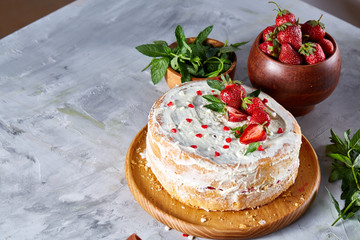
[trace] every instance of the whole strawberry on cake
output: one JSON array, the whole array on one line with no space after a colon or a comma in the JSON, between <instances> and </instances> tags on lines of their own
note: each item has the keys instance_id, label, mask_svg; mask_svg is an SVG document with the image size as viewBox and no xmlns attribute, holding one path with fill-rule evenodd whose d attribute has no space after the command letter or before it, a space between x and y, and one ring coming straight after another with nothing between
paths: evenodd
<instances>
[{"instance_id":1,"label":"whole strawberry on cake","mask_svg":"<svg viewBox=\"0 0 360 240\"><path fill-rule=\"evenodd\" d=\"M197 208L213 211L242 210L248 208L254 208L271 202L294 183L297 175L299 164L299 153L301 142L301 133L300 128L293 116L268 95L259 91L232 80L228 76L218 80L196 81L180 85L165 93L153 106L149 115L146 156L148 165L166 191L179 201Z\"/></svg>"}]
</instances>

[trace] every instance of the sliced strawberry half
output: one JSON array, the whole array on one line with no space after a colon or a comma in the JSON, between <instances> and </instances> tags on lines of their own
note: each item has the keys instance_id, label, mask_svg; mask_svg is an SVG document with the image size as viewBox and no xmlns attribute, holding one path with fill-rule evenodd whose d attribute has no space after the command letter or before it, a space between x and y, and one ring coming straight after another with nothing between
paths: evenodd
<instances>
[{"instance_id":1,"label":"sliced strawberry half","mask_svg":"<svg viewBox=\"0 0 360 240\"><path fill-rule=\"evenodd\" d=\"M231 122L240 122L246 120L248 116L247 114L240 111L232 107L229 106L227 107L229 115L229 119L227 119Z\"/></svg>"},{"instance_id":2,"label":"sliced strawberry half","mask_svg":"<svg viewBox=\"0 0 360 240\"><path fill-rule=\"evenodd\" d=\"M245 144L249 144L255 142L263 141L266 140L266 134L265 130L262 125L256 124L249 124L245 129L243 133L240 137L240 143Z\"/></svg>"},{"instance_id":3,"label":"sliced strawberry half","mask_svg":"<svg viewBox=\"0 0 360 240\"><path fill-rule=\"evenodd\" d=\"M252 124L258 124L263 125L267 127L269 126L271 119L268 113L267 113L262 109L256 109L253 113L250 119L249 123Z\"/></svg>"}]
</instances>

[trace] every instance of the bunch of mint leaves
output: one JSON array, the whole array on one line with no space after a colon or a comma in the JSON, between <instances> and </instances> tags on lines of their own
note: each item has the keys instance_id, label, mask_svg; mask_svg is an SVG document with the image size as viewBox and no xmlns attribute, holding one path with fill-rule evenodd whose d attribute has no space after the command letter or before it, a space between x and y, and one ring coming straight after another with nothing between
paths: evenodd
<instances>
[{"instance_id":1,"label":"bunch of mint leaves","mask_svg":"<svg viewBox=\"0 0 360 240\"><path fill-rule=\"evenodd\" d=\"M226 41L223 47L214 47L206 43L206 40L213 29L212 25L201 31L192 44L187 42L182 26L178 25L175 30L175 35L177 43L177 47L170 49L166 41L154 41L153 44L145 44L135 47L139 52L145 55L153 58L149 64L141 71L143 71L150 67L151 77L153 83L156 84L160 82L169 66L174 70L178 72L182 75L181 80L183 82L191 81L191 77L208 78L215 77L227 71L231 66L234 56L235 51L240 50L240 46L245 44L248 42L243 42L232 44L229 47Z\"/></svg>"},{"instance_id":2,"label":"bunch of mint leaves","mask_svg":"<svg viewBox=\"0 0 360 240\"><path fill-rule=\"evenodd\" d=\"M327 188L326 189L338 213L338 218L333 222L332 226L336 224L341 218L345 220L355 216L360 223L360 217L356 213L360 208L360 136L360 128L350 139L350 134L351 130L349 128L344 134L344 140L343 140L331 130L331 135L330 140L332 144L327 145L327 155L334 160L332 164L332 170L329 178L329 182L334 182L338 180L342 180L341 188L342 190L341 199L345 201L345 206L341 210L338 202Z\"/></svg>"}]
</instances>

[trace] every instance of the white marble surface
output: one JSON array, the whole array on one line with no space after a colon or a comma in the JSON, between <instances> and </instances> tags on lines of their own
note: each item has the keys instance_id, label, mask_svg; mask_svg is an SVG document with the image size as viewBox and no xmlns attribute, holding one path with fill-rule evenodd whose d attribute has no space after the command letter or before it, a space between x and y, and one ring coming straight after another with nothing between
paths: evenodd
<instances>
[{"instance_id":1,"label":"white marble surface","mask_svg":"<svg viewBox=\"0 0 360 240\"><path fill-rule=\"evenodd\" d=\"M126 239L133 231L145 240L166 239L183 239L182 234L174 230L168 232L164 230L164 225L156 221L139 206L130 193L125 180L124 161L128 146L135 135L147 122L147 115L153 103L167 88L164 82L156 86L152 85L149 72L140 72L150 59L138 53L134 46L160 39L170 42L175 40L173 32L177 24L182 24L187 36L194 36L202 29L211 24L215 26L211 37L224 41L237 42L248 40L252 41L261 30L272 23L274 16L273 7L265 1L183 1L79 0L0 40L0 239ZM323 186L327 186L339 197L339 184L327 183L331 161L325 157L324 148L328 141L330 127L340 134L348 128L355 130L359 128L360 109L359 50L360 29L327 14L323 18L328 32L335 37L341 50L343 62L341 79L335 92L306 116L297 118L304 134L310 141L318 154L322 173L322 181L319 194L310 209L298 220L289 226L262 239L358 239L359 223L353 220L330 227L336 213ZM291 10L302 20L317 18L321 11L301 1L278 1L283 7ZM238 55L236 78L250 84L247 75L247 58L251 44L249 42Z\"/></svg>"}]
</instances>

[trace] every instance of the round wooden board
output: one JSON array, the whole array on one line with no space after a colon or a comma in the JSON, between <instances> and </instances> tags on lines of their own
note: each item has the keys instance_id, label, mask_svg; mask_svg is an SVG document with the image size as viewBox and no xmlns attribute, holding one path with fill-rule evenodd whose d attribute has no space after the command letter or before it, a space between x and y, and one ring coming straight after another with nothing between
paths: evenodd
<instances>
[{"instance_id":1,"label":"round wooden board","mask_svg":"<svg viewBox=\"0 0 360 240\"><path fill-rule=\"evenodd\" d=\"M169 227L190 235L207 238L234 239L243 239L259 237L276 231L288 225L301 216L314 200L319 188L320 182L320 170L318 160L315 152L306 138L302 136L302 145L300 151L300 163L299 172L294 185L281 195L269 204L253 209L239 211L209 212L203 210L190 207L172 198L162 187L150 169L146 165L146 159L142 157L140 153L144 152L146 145L146 141L147 125L135 137L128 150L125 163L126 178L130 189L134 197L143 209L156 219ZM201 221L202 218L207 220L204 222Z\"/></svg>"}]
</instances>

